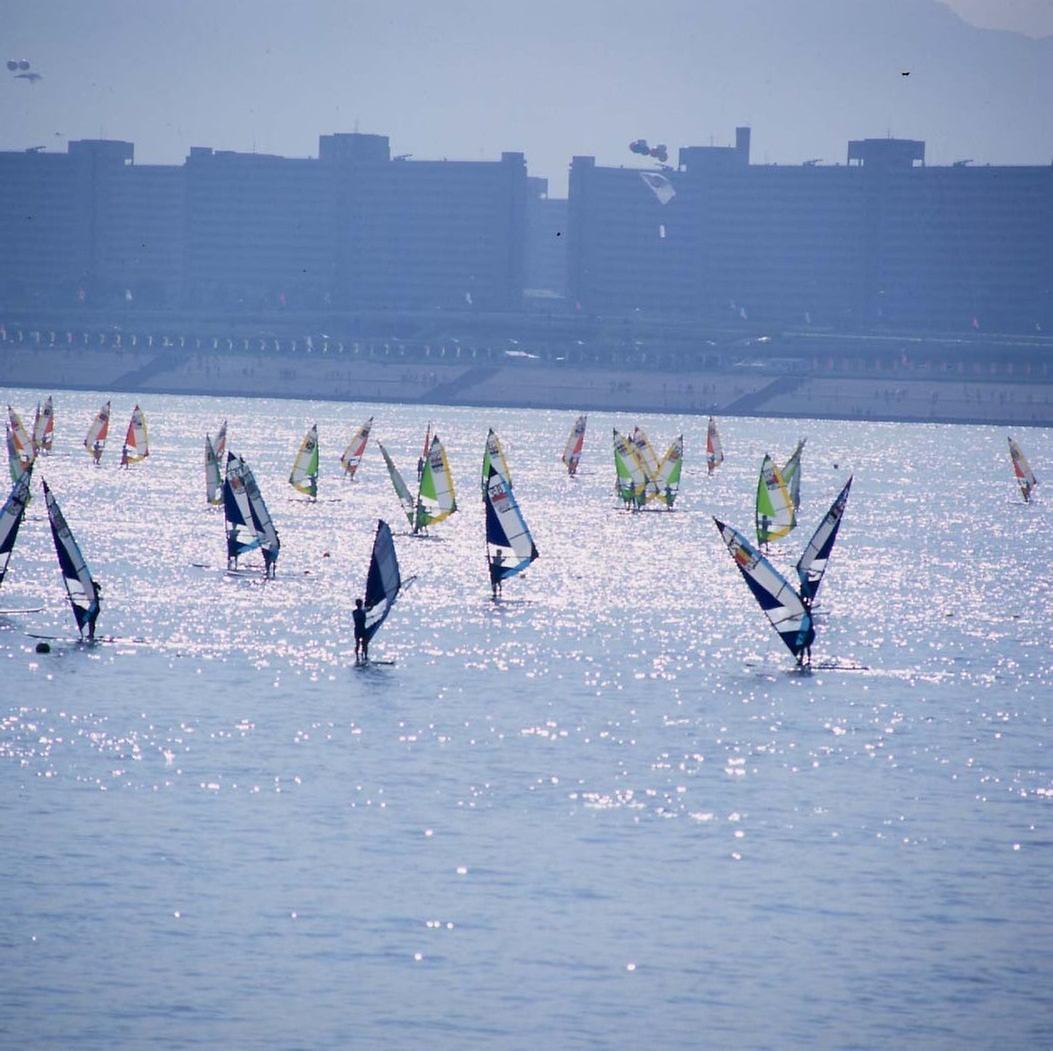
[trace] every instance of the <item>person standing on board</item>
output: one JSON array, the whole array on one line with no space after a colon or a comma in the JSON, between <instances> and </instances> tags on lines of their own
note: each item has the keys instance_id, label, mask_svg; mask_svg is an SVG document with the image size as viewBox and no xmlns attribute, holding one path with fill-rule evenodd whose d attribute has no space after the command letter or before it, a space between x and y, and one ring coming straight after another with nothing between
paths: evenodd
<instances>
[{"instance_id":1,"label":"person standing on board","mask_svg":"<svg viewBox=\"0 0 1053 1051\"><path fill-rule=\"evenodd\" d=\"M493 600L496 601L502 589L502 572L504 564L504 552L498 549L490 565L490 574L493 596Z\"/></svg>"},{"instance_id":2,"label":"person standing on board","mask_svg":"<svg viewBox=\"0 0 1053 1051\"><path fill-rule=\"evenodd\" d=\"M89 605L87 613L86 622L88 629L88 641L94 641L95 637L95 627L101 608L101 585L93 579L91 581L95 596Z\"/></svg>"},{"instance_id":3,"label":"person standing on board","mask_svg":"<svg viewBox=\"0 0 1053 1051\"><path fill-rule=\"evenodd\" d=\"M354 626L355 646L355 657L356 663L365 663L368 659L368 638L366 634L366 612L362 598L357 598L356 607L352 614Z\"/></svg>"},{"instance_id":4,"label":"person standing on board","mask_svg":"<svg viewBox=\"0 0 1053 1051\"><path fill-rule=\"evenodd\" d=\"M92 450L93 461L95 466L100 466L104 447L102 442L96 440L93 445Z\"/></svg>"}]
</instances>

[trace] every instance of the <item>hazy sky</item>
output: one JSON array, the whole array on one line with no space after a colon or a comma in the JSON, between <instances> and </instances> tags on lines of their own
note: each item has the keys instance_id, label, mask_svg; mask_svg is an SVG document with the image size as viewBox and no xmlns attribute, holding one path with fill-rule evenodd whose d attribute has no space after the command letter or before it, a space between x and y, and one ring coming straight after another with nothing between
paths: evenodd
<instances>
[{"instance_id":1,"label":"hazy sky","mask_svg":"<svg viewBox=\"0 0 1053 1051\"><path fill-rule=\"evenodd\" d=\"M64 147L68 138L105 137L132 140L138 163L180 163L192 144L300 156L316 155L318 134L354 130L388 134L394 151L425 158L495 159L503 149L525 151L531 172L551 178L554 192L565 192L566 169L573 154L594 154L601 164L635 164L626 143L639 136L671 146L731 142L736 124L752 125L754 162L796 163L814 157L843 162L848 138L889 135L926 139L930 164L971 157L975 162L1048 164L1053 158L1053 0L952 0L967 22L937 0L433 0L162 0L0 0L5 58L28 58L44 78L32 84L0 71L0 148ZM980 24L1033 34L979 29Z\"/></svg>"}]
</instances>

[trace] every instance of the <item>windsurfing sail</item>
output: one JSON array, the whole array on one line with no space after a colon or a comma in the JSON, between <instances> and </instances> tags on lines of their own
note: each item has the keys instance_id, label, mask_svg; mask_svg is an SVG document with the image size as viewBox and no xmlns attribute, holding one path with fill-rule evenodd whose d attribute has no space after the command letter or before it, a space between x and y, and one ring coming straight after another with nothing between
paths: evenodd
<instances>
[{"instance_id":1,"label":"windsurfing sail","mask_svg":"<svg viewBox=\"0 0 1053 1051\"><path fill-rule=\"evenodd\" d=\"M678 494L683 464L683 436L679 435L672 443L659 464L656 479L657 492L656 496L659 501L665 504L667 508L672 508Z\"/></svg>"},{"instance_id":2,"label":"windsurfing sail","mask_svg":"<svg viewBox=\"0 0 1053 1051\"><path fill-rule=\"evenodd\" d=\"M767 453L761 465L756 498L756 530L758 542L764 544L787 535L794 527L796 523L792 500L780 471Z\"/></svg>"},{"instance_id":3,"label":"windsurfing sail","mask_svg":"<svg viewBox=\"0 0 1053 1051\"><path fill-rule=\"evenodd\" d=\"M800 508L801 455L806 439L802 438L796 446L781 473L791 499L795 513Z\"/></svg>"},{"instance_id":4,"label":"windsurfing sail","mask_svg":"<svg viewBox=\"0 0 1053 1051\"><path fill-rule=\"evenodd\" d=\"M0 585L4 580L17 535L30 497L31 466L15 482L0 512Z\"/></svg>"},{"instance_id":5,"label":"windsurfing sail","mask_svg":"<svg viewBox=\"0 0 1053 1051\"><path fill-rule=\"evenodd\" d=\"M149 454L148 438L145 417L139 406L135 404L129 423L122 452L122 467L144 460Z\"/></svg>"},{"instance_id":6,"label":"windsurfing sail","mask_svg":"<svg viewBox=\"0 0 1053 1051\"><path fill-rule=\"evenodd\" d=\"M23 460L28 462L33 459L33 447L32 440L26 429L18 412L9 405L8 410L10 431L18 454Z\"/></svg>"},{"instance_id":7,"label":"windsurfing sail","mask_svg":"<svg viewBox=\"0 0 1053 1051\"><path fill-rule=\"evenodd\" d=\"M217 433L217 437L213 445L218 463L223 465L226 461L227 449L227 422L225 419Z\"/></svg>"},{"instance_id":8,"label":"windsurfing sail","mask_svg":"<svg viewBox=\"0 0 1053 1051\"><path fill-rule=\"evenodd\" d=\"M452 474L445 451L437 434L433 434L430 450L426 460L420 482L413 527L415 533L428 526L443 521L457 510L456 497Z\"/></svg>"},{"instance_id":9,"label":"windsurfing sail","mask_svg":"<svg viewBox=\"0 0 1053 1051\"><path fill-rule=\"evenodd\" d=\"M706 450L707 456L707 474L711 474L724 460L722 444L714 418L710 416L708 421Z\"/></svg>"},{"instance_id":10,"label":"windsurfing sail","mask_svg":"<svg viewBox=\"0 0 1053 1051\"><path fill-rule=\"evenodd\" d=\"M55 548L68 596L80 633L87 627L92 630L99 608L99 593L83 555L64 517L54 496L45 482L43 486Z\"/></svg>"},{"instance_id":11,"label":"windsurfing sail","mask_svg":"<svg viewBox=\"0 0 1053 1051\"><path fill-rule=\"evenodd\" d=\"M648 476L652 479L656 477L659 466L657 455L646 434L640 427L636 426L630 439L632 446L635 450L640 461L643 465Z\"/></svg>"},{"instance_id":12,"label":"windsurfing sail","mask_svg":"<svg viewBox=\"0 0 1053 1051\"><path fill-rule=\"evenodd\" d=\"M562 462L566 465L570 477L575 475L580 461L583 445L587 422L587 415L582 414L577 418L569 434L562 457Z\"/></svg>"},{"instance_id":13,"label":"windsurfing sail","mask_svg":"<svg viewBox=\"0 0 1053 1051\"><path fill-rule=\"evenodd\" d=\"M482 466L481 484L484 500L489 482L490 467L493 466L510 487L512 483L510 470L500 440L491 427L487 436Z\"/></svg>"},{"instance_id":14,"label":"windsurfing sail","mask_svg":"<svg viewBox=\"0 0 1053 1051\"><path fill-rule=\"evenodd\" d=\"M1008 441L1015 476L1025 502L1030 502L1031 494L1038 481L1018 443L1010 437Z\"/></svg>"},{"instance_id":15,"label":"windsurfing sail","mask_svg":"<svg viewBox=\"0 0 1053 1051\"><path fill-rule=\"evenodd\" d=\"M280 540L274 524L249 465L239 458L240 470L251 511L251 522L254 529L264 558L266 575L274 576L276 563L280 550Z\"/></svg>"},{"instance_id":16,"label":"windsurfing sail","mask_svg":"<svg viewBox=\"0 0 1053 1051\"><path fill-rule=\"evenodd\" d=\"M218 458L210 437L206 434L205 449L205 469L207 502L211 505L217 506L223 502L223 481L220 470Z\"/></svg>"},{"instance_id":17,"label":"windsurfing sail","mask_svg":"<svg viewBox=\"0 0 1053 1051\"><path fill-rule=\"evenodd\" d=\"M430 454L432 435L432 424L429 420L427 427L421 454L418 460L417 473L419 482L423 475L425 464Z\"/></svg>"},{"instance_id":18,"label":"windsurfing sail","mask_svg":"<svg viewBox=\"0 0 1053 1051\"><path fill-rule=\"evenodd\" d=\"M54 422L52 398L49 394L42 407L38 404L34 425L32 439L34 449L36 453L50 454L52 449Z\"/></svg>"},{"instance_id":19,"label":"windsurfing sail","mask_svg":"<svg viewBox=\"0 0 1053 1051\"><path fill-rule=\"evenodd\" d=\"M538 551L518 505L511 487L497 469L495 463L490 463L486 491L484 499L486 519L486 535L487 555L491 584L496 592L504 580L521 572L538 558Z\"/></svg>"},{"instance_id":20,"label":"windsurfing sail","mask_svg":"<svg viewBox=\"0 0 1053 1051\"><path fill-rule=\"evenodd\" d=\"M642 506L647 482L646 472L635 450L623 435L615 428L613 432L613 442L616 473L616 490L618 497L628 505L636 507Z\"/></svg>"},{"instance_id":21,"label":"windsurfing sail","mask_svg":"<svg viewBox=\"0 0 1053 1051\"><path fill-rule=\"evenodd\" d=\"M388 616L402 586L400 571L390 528L384 520L378 520L367 577L364 604L366 617L365 622L366 641L370 641Z\"/></svg>"},{"instance_id":22,"label":"windsurfing sail","mask_svg":"<svg viewBox=\"0 0 1053 1051\"><path fill-rule=\"evenodd\" d=\"M814 601L827 566L828 560L840 527L852 482L851 476L829 509L810 540L797 564L796 569L800 582L800 594L803 600L810 604Z\"/></svg>"},{"instance_id":23,"label":"windsurfing sail","mask_svg":"<svg viewBox=\"0 0 1053 1051\"><path fill-rule=\"evenodd\" d=\"M96 463L100 461L108 433L111 405L110 401L107 401L96 415L90 426L84 441L84 446L89 455L93 455Z\"/></svg>"},{"instance_id":24,"label":"windsurfing sail","mask_svg":"<svg viewBox=\"0 0 1053 1051\"><path fill-rule=\"evenodd\" d=\"M364 455L374 418L371 416L355 433L341 457L340 461L345 471L347 477L353 479Z\"/></svg>"},{"instance_id":25,"label":"windsurfing sail","mask_svg":"<svg viewBox=\"0 0 1053 1051\"><path fill-rule=\"evenodd\" d=\"M811 615L795 590L764 556L752 546L742 533L714 518L716 525L736 565L771 624L789 650L801 663L815 636Z\"/></svg>"},{"instance_id":26,"label":"windsurfing sail","mask_svg":"<svg viewBox=\"0 0 1053 1051\"><path fill-rule=\"evenodd\" d=\"M378 446L386 464L392 484L398 496L411 528L414 527L416 503L405 482L390 456L382 444L378 442Z\"/></svg>"},{"instance_id":27,"label":"windsurfing sail","mask_svg":"<svg viewBox=\"0 0 1053 1051\"><path fill-rule=\"evenodd\" d=\"M314 424L304 437L295 459L289 478L290 485L313 499L317 498L319 463L317 424Z\"/></svg>"},{"instance_id":28,"label":"windsurfing sail","mask_svg":"<svg viewBox=\"0 0 1053 1051\"><path fill-rule=\"evenodd\" d=\"M32 462L27 460L20 453L12 428L7 424L6 429L6 442L10 476L13 483L17 482L26 472Z\"/></svg>"},{"instance_id":29,"label":"windsurfing sail","mask_svg":"<svg viewBox=\"0 0 1053 1051\"><path fill-rule=\"evenodd\" d=\"M228 452L227 457L223 496L227 542L228 568L232 561L235 565L240 556L260 545L260 539L256 532L251 508L246 490L242 462L232 453Z\"/></svg>"}]
</instances>

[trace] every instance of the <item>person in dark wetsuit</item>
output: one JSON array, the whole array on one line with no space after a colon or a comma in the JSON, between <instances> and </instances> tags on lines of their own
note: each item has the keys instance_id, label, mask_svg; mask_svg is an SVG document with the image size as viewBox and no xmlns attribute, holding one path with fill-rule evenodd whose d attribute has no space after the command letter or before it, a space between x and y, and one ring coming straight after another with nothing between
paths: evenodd
<instances>
[{"instance_id":1,"label":"person in dark wetsuit","mask_svg":"<svg viewBox=\"0 0 1053 1051\"><path fill-rule=\"evenodd\" d=\"M101 608L101 585L96 581L93 578L91 582L95 593L95 597L89 605L87 613L86 622L88 629L88 637L89 641L94 641L95 635L95 627Z\"/></svg>"},{"instance_id":2,"label":"person in dark wetsuit","mask_svg":"<svg viewBox=\"0 0 1053 1051\"><path fill-rule=\"evenodd\" d=\"M503 551L498 550L495 555L490 565L490 575L494 602L496 601L502 589L502 572L505 560Z\"/></svg>"},{"instance_id":3,"label":"person in dark wetsuit","mask_svg":"<svg viewBox=\"0 0 1053 1051\"><path fill-rule=\"evenodd\" d=\"M799 666L810 666L811 662L811 646L815 638L815 632L812 623L812 598L801 594L800 598L809 619L809 624L802 649L798 656L798 662Z\"/></svg>"},{"instance_id":4,"label":"person in dark wetsuit","mask_svg":"<svg viewBox=\"0 0 1053 1051\"><path fill-rule=\"evenodd\" d=\"M368 639L366 635L366 612L363 601L360 597L356 602L356 607L352 614L354 624L355 652L356 663L363 663L368 660Z\"/></svg>"}]
</instances>

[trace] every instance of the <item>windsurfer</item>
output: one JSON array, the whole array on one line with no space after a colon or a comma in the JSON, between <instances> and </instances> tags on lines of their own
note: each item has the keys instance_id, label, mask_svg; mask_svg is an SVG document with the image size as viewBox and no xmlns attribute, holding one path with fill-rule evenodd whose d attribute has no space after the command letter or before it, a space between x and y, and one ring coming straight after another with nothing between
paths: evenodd
<instances>
[{"instance_id":1,"label":"windsurfer","mask_svg":"<svg viewBox=\"0 0 1053 1051\"><path fill-rule=\"evenodd\" d=\"M88 637L89 641L94 641L95 635L95 627L101 608L101 585L92 578L91 582L94 592L94 597L89 605L86 618L86 624L88 628Z\"/></svg>"},{"instance_id":2,"label":"windsurfer","mask_svg":"<svg viewBox=\"0 0 1053 1051\"><path fill-rule=\"evenodd\" d=\"M812 605L812 597L801 593L800 599L805 611L807 619L807 628L804 636L802 649L798 652L798 666L811 666L811 646L815 638L811 609Z\"/></svg>"},{"instance_id":3,"label":"windsurfer","mask_svg":"<svg viewBox=\"0 0 1053 1051\"><path fill-rule=\"evenodd\" d=\"M368 660L368 639L366 635L366 612L362 599L358 597L352 614L354 626L355 646L355 655L356 663L361 663Z\"/></svg>"},{"instance_id":4,"label":"windsurfer","mask_svg":"<svg viewBox=\"0 0 1053 1051\"><path fill-rule=\"evenodd\" d=\"M101 441L96 440L93 445L92 450L93 461L96 466L100 466L104 447Z\"/></svg>"},{"instance_id":5,"label":"windsurfer","mask_svg":"<svg viewBox=\"0 0 1053 1051\"><path fill-rule=\"evenodd\" d=\"M503 551L498 550L490 564L490 574L493 597L495 602L502 589L503 568L505 559Z\"/></svg>"}]
</instances>

